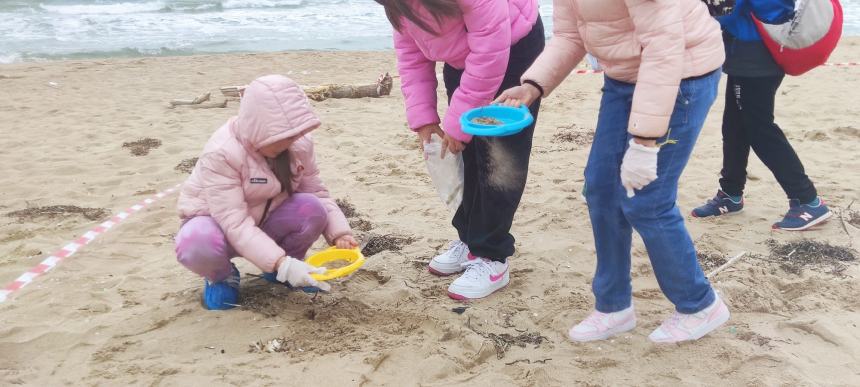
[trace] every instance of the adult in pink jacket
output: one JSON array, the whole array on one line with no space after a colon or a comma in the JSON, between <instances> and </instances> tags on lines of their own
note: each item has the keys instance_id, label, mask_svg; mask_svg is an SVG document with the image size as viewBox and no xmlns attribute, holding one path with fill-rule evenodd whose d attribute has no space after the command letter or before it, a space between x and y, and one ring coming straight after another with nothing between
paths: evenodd
<instances>
[{"instance_id":1,"label":"adult in pink jacket","mask_svg":"<svg viewBox=\"0 0 860 387\"><path fill-rule=\"evenodd\" d=\"M296 287L314 287L327 291L329 286L310 277L311 273L325 272L325 268L314 268L302 261L311 245L322 235L331 244L343 248L357 247L347 220L321 181L315 160L313 142L309 132L320 126L320 121L312 110L302 89L292 80L280 75L270 75L256 79L245 90L237 116L230 119L210 137L191 175L183 184L178 201L178 211L183 223L176 237L176 250L178 261L193 272L205 277L203 301L207 309L230 309L238 302L239 273L231 259L237 256L243 257L262 270L266 279Z\"/></svg>"},{"instance_id":2,"label":"adult in pink jacket","mask_svg":"<svg viewBox=\"0 0 860 387\"><path fill-rule=\"evenodd\" d=\"M499 100L509 104L529 103L539 97L550 95L589 51L605 69L605 79L595 135L585 172L585 194L596 244L597 266L592 286L596 301L595 312L569 330L570 339L577 341L599 340L633 329L636 323L632 300L630 268L632 229L636 230L643 239L660 287L675 307L675 314L652 333L649 338L657 343L699 339L728 320L730 312L713 290L698 263L696 251L676 203L678 182L716 95L724 56L720 29L700 0L555 0L554 5L554 34L545 51L523 77L525 85L506 91Z\"/></svg>"},{"instance_id":3,"label":"adult in pink jacket","mask_svg":"<svg viewBox=\"0 0 860 387\"><path fill-rule=\"evenodd\" d=\"M422 145L430 141L433 134L443 137L446 149L453 153L462 152L465 170L463 198L452 222L458 233L458 240L452 241L447 251L431 260L429 272L439 275L449 275L466 271L448 287L448 295L457 300L486 297L509 283L509 267L506 259L514 254L514 238L509 232L525 186L534 128L534 124L514 136L495 138L474 138L462 131L459 122L460 116L468 110L489 104L502 90L519 84L519 78L544 48L544 28L539 17L537 0L375 0L385 7L386 13L394 29L394 41L409 127L418 134ZM443 75L449 106L441 120L437 112L437 62L444 62ZM535 99L528 107L536 118L540 101Z\"/></svg>"}]
</instances>

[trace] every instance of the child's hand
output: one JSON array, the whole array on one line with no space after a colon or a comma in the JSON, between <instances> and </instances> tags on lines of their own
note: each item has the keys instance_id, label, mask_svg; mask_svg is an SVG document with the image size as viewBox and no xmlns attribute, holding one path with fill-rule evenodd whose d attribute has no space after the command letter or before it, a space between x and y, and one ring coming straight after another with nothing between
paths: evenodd
<instances>
[{"instance_id":1,"label":"child's hand","mask_svg":"<svg viewBox=\"0 0 860 387\"><path fill-rule=\"evenodd\" d=\"M337 248L342 249L353 249L358 247L358 243L352 235L345 235L338 238L334 241Z\"/></svg>"},{"instance_id":2,"label":"child's hand","mask_svg":"<svg viewBox=\"0 0 860 387\"><path fill-rule=\"evenodd\" d=\"M506 90L493 102L495 103L515 107L519 107L522 105L530 106L534 101L540 98L540 92L537 88L530 84L523 84L525 85L517 86Z\"/></svg>"},{"instance_id":3,"label":"child's hand","mask_svg":"<svg viewBox=\"0 0 860 387\"><path fill-rule=\"evenodd\" d=\"M465 144L455 139L446 133L443 141L443 145L440 157L444 159L446 151L451 153L455 155L461 152L465 149Z\"/></svg>"},{"instance_id":4,"label":"child's hand","mask_svg":"<svg viewBox=\"0 0 860 387\"><path fill-rule=\"evenodd\" d=\"M445 134L441 128L438 124L429 124L431 125L426 125L416 130L419 138L419 143L422 153L424 152L424 144L430 143L432 134L435 134L441 138L444 138ZM427 157L425 153L425 160Z\"/></svg>"}]
</instances>

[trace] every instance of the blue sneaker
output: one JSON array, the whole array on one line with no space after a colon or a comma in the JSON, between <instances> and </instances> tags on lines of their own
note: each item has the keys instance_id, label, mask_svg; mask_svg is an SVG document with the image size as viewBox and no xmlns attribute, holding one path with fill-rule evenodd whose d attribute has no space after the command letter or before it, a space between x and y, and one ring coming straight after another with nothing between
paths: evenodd
<instances>
[{"instance_id":1,"label":"blue sneaker","mask_svg":"<svg viewBox=\"0 0 860 387\"><path fill-rule=\"evenodd\" d=\"M727 214L740 212L744 206L743 196L736 200L721 190L719 190L714 198L710 199L703 205L694 209L692 212L693 217L701 218L713 216L718 216Z\"/></svg>"},{"instance_id":2,"label":"blue sneaker","mask_svg":"<svg viewBox=\"0 0 860 387\"><path fill-rule=\"evenodd\" d=\"M234 308L238 304L239 298L239 290L240 274L235 265L232 264L232 273L228 278L222 281L211 283L206 279L204 279L203 303L205 308L211 310L226 310Z\"/></svg>"},{"instance_id":3,"label":"blue sneaker","mask_svg":"<svg viewBox=\"0 0 860 387\"><path fill-rule=\"evenodd\" d=\"M291 290L295 290L295 288L289 284L285 282L278 281L276 277L278 273L274 272L268 273L262 273L262 278L271 283L276 284L284 285ZM311 294L320 292L320 289L316 287L302 287L301 290L306 293Z\"/></svg>"},{"instance_id":4,"label":"blue sneaker","mask_svg":"<svg viewBox=\"0 0 860 387\"><path fill-rule=\"evenodd\" d=\"M799 201L794 199L790 200L790 209L785 215L782 221L773 224L772 228L776 229L792 231L800 231L808 229L825 221L833 215L822 199L816 198L813 202L806 204L800 204Z\"/></svg>"}]
</instances>

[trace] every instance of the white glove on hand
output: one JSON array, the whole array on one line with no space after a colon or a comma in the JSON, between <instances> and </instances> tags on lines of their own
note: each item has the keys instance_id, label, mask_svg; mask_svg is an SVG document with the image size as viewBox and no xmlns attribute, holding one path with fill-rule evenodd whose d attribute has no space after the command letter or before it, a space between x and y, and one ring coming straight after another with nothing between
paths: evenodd
<instances>
[{"instance_id":1,"label":"white glove on hand","mask_svg":"<svg viewBox=\"0 0 860 387\"><path fill-rule=\"evenodd\" d=\"M323 267L318 268L310 265L304 262L291 257L286 257L277 269L276 279L281 282L285 282L294 287L316 287L326 292L330 291L331 287L328 283L315 280L309 274L321 274L325 273L327 269Z\"/></svg>"},{"instance_id":2,"label":"white glove on hand","mask_svg":"<svg viewBox=\"0 0 860 387\"><path fill-rule=\"evenodd\" d=\"M657 166L659 147L649 147L636 143L632 138L629 142L629 147L625 154L621 165L620 174L622 185L626 188L628 198L632 198L635 194L634 189L641 189L657 179Z\"/></svg>"}]
</instances>

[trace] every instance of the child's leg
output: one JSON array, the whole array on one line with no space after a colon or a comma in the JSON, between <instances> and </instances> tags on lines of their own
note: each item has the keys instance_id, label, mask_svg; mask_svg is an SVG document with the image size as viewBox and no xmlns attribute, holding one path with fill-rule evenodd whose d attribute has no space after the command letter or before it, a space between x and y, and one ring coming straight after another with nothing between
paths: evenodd
<instances>
[{"instance_id":1,"label":"child's leg","mask_svg":"<svg viewBox=\"0 0 860 387\"><path fill-rule=\"evenodd\" d=\"M665 295L674 303L677 311L684 314L696 313L711 305L715 299L715 295L697 260L696 251L681 214L676 204L678 183L679 178L688 161L708 112L716 96L720 73L708 77L682 82L680 91L670 123L669 143L662 146L658 156L658 179L637 192L634 198L622 198L622 208L627 219L641 236L646 246L658 282Z\"/></svg>"},{"instance_id":2,"label":"child's leg","mask_svg":"<svg viewBox=\"0 0 860 387\"><path fill-rule=\"evenodd\" d=\"M761 160L773 173L789 199L798 199L802 204L812 202L818 195L815 186L805 172L803 164L781 129L774 121L775 96L784 76L773 77L737 77L738 99L743 107L741 114L746 130L747 140L756 154Z\"/></svg>"},{"instance_id":3,"label":"child's leg","mask_svg":"<svg viewBox=\"0 0 860 387\"><path fill-rule=\"evenodd\" d=\"M187 221L180 229L175 238L177 259L183 266L213 282L218 282L227 278L232 273L232 266L230 260L235 254L227 242L223 232L215 220L208 216L198 216Z\"/></svg>"},{"instance_id":4,"label":"child's leg","mask_svg":"<svg viewBox=\"0 0 860 387\"><path fill-rule=\"evenodd\" d=\"M630 112L630 102L634 89L633 85L615 81L607 78L604 84L596 130L585 170L586 199L595 242L597 265L592 287L596 302L595 310L604 313L614 313L630 307L632 295L630 271L632 228L622 213L621 204L622 198L625 194L620 182L620 165L627 146L628 137L627 130Z\"/></svg>"},{"instance_id":5,"label":"child's leg","mask_svg":"<svg viewBox=\"0 0 860 387\"><path fill-rule=\"evenodd\" d=\"M537 121L540 104L538 99L529 108L535 119L534 123L516 135L500 137L474 137L463 152L465 174L463 202L455 215L452 223L458 231L461 240L467 244L472 254L500 262L506 262L506 258L514 254L514 238L509 231L525 188L534 130ZM544 30L540 17L530 33L511 47L508 65L498 93L520 84L520 78L544 48ZM451 68L444 74L445 84L450 98L459 83L462 73Z\"/></svg>"},{"instance_id":6,"label":"child's leg","mask_svg":"<svg viewBox=\"0 0 860 387\"><path fill-rule=\"evenodd\" d=\"M722 124L723 160L723 165L719 182L722 190L727 194L733 196L742 196L746 181L748 160L750 149L750 145L748 141L745 124L742 118L742 105L740 97L740 87L737 77L728 76L725 94L725 105Z\"/></svg>"},{"instance_id":7,"label":"child's leg","mask_svg":"<svg viewBox=\"0 0 860 387\"><path fill-rule=\"evenodd\" d=\"M295 193L278 207L270 212L262 228L265 232L283 248L288 256L299 259L304 259L308 250L324 231L327 224L327 213L319 198L312 194L304 193Z\"/></svg>"}]
</instances>

